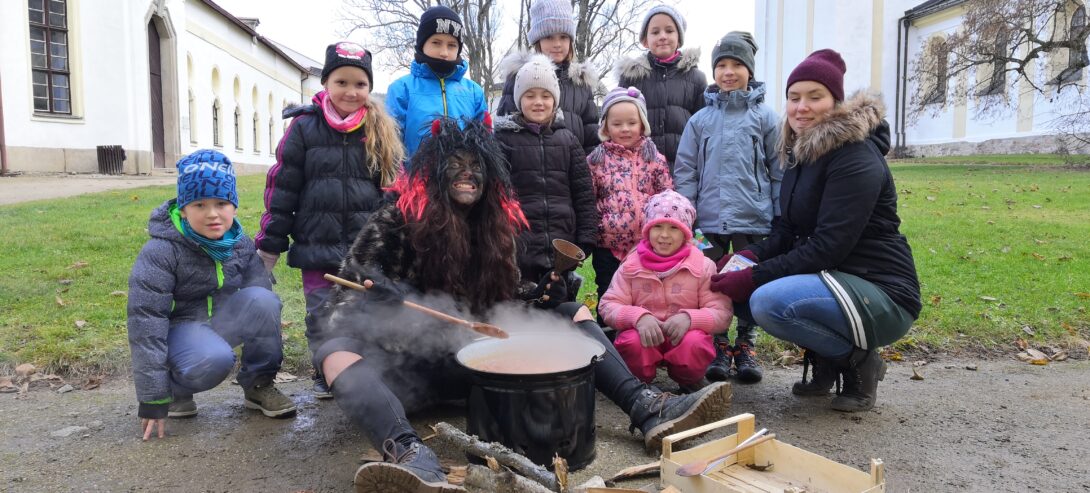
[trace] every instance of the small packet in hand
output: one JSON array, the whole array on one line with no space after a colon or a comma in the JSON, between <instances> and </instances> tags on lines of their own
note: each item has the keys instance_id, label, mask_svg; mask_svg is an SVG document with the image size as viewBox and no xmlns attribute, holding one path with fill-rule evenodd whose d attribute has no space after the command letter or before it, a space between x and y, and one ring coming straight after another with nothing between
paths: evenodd
<instances>
[{"instance_id":1,"label":"small packet in hand","mask_svg":"<svg viewBox=\"0 0 1090 493\"><path fill-rule=\"evenodd\" d=\"M741 270L755 265L757 263L741 255L734 255L724 266L719 272L721 274Z\"/></svg>"},{"instance_id":2,"label":"small packet in hand","mask_svg":"<svg viewBox=\"0 0 1090 493\"><path fill-rule=\"evenodd\" d=\"M714 247L706 238L700 229L697 228L693 230L692 242L697 248L701 250L705 250Z\"/></svg>"}]
</instances>

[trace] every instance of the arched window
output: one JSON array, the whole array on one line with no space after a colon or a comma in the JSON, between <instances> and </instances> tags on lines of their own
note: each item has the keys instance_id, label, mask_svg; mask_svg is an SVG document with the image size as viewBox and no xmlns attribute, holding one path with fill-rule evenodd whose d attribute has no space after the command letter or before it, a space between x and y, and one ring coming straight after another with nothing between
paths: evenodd
<instances>
[{"instance_id":1,"label":"arched window","mask_svg":"<svg viewBox=\"0 0 1090 493\"><path fill-rule=\"evenodd\" d=\"M234 127L234 136L235 146L236 150L243 150L243 144L241 140L241 111L239 106L236 106L233 117Z\"/></svg>"},{"instance_id":2,"label":"arched window","mask_svg":"<svg viewBox=\"0 0 1090 493\"><path fill-rule=\"evenodd\" d=\"M1069 53L1068 68L1073 71L1078 71L1090 64L1090 57L1088 57L1085 41L1087 34L1086 6L1080 6L1071 14L1071 19L1069 33L1069 39L1081 39L1083 42L1081 49L1074 49ZM1080 77L1075 78L1077 81Z\"/></svg>"},{"instance_id":3,"label":"arched window","mask_svg":"<svg viewBox=\"0 0 1090 493\"><path fill-rule=\"evenodd\" d=\"M259 118L256 110L253 115L252 121L252 125L253 151L255 154L259 153L259 134L258 130L259 126Z\"/></svg>"},{"instance_id":4,"label":"arched window","mask_svg":"<svg viewBox=\"0 0 1090 493\"><path fill-rule=\"evenodd\" d=\"M949 50L945 39L937 36L928 41L927 48L927 61L926 76L924 81L922 104L942 104L946 102L947 84L947 74Z\"/></svg>"},{"instance_id":5,"label":"arched window","mask_svg":"<svg viewBox=\"0 0 1090 493\"><path fill-rule=\"evenodd\" d=\"M219 114L220 106L218 99L213 102L212 109L213 146L217 147L222 147L220 135L220 118Z\"/></svg>"},{"instance_id":6,"label":"arched window","mask_svg":"<svg viewBox=\"0 0 1090 493\"><path fill-rule=\"evenodd\" d=\"M987 83L980 92L981 95L1001 94L1005 92L1006 86L1006 72L1007 64L1005 59L1009 56L1008 47L1008 34L1004 32L997 34L993 49L995 60L992 64L990 78Z\"/></svg>"}]
</instances>

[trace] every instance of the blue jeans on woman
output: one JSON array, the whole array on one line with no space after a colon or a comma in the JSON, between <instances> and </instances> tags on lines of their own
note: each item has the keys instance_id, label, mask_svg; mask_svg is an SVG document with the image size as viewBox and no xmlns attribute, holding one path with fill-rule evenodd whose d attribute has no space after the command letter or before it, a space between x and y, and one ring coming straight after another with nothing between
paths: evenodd
<instances>
[{"instance_id":1,"label":"blue jeans on woman","mask_svg":"<svg viewBox=\"0 0 1090 493\"><path fill-rule=\"evenodd\" d=\"M834 296L816 273L790 276L778 279L761 286L754 291L748 303L734 303L735 315L743 319L756 323L772 336L810 350L821 356L832 359L846 357L854 348L850 325Z\"/></svg>"},{"instance_id":2,"label":"blue jeans on woman","mask_svg":"<svg viewBox=\"0 0 1090 493\"><path fill-rule=\"evenodd\" d=\"M281 302L275 293L262 287L249 287L238 291L217 307L210 322L182 322L171 326L167 338L168 350L167 363L171 372L172 391L175 397L188 396L214 388L228 376L235 363L234 346L242 345L241 359L242 364L236 380L245 390L270 384L281 366L283 357L281 333Z\"/></svg>"}]
</instances>

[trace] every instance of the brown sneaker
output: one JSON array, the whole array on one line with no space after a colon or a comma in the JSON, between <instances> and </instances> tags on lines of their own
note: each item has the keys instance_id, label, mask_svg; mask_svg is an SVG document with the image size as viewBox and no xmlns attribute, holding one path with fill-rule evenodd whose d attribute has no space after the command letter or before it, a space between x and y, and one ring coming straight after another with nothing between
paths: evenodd
<instances>
[{"instance_id":1,"label":"brown sneaker","mask_svg":"<svg viewBox=\"0 0 1090 493\"><path fill-rule=\"evenodd\" d=\"M383 457L385 462L374 462L365 464L358 469L354 479L356 493L388 492L423 493L443 493L466 492L464 488L448 483L437 458L433 451L417 439L413 439L407 447L393 440L387 439L383 445Z\"/></svg>"},{"instance_id":2,"label":"brown sneaker","mask_svg":"<svg viewBox=\"0 0 1090 493\"><path fill-rule=\"evenodd\" d=\"M260 410L266 417L287 417L296 413L296 407L291 399L283 394L271 384L257 387L250 389L244 389L244 404L246 408Z\"/></svg>"}]
</instances>

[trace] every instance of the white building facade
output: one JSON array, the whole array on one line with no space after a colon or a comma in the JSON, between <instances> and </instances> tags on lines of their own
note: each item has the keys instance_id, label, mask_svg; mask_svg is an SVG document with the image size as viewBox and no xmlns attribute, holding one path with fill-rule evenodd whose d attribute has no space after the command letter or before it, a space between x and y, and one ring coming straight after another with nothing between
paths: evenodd
<instances>
[{"instance_id":1,"label":"white building facade","mask_svg":"<svg viewBox=\"0 0 1090 493\"><path fill-rule=\"evenodd\" d=\"M1010 73L986 96L957 97L957 92L981 82L966 80L970 75L939 83L937 97L916 116L909 115L913 96L937 88L920 86L912 76L913 62L930 44L940 42L959 29L968 4L955 0L876 0L860 1L838 0L759 0L756 11L755 34L761 49L758 53L756 77L768 85L769 101L782 113L784 106L785 81L794 67L813 51L829 47L841 53L846 63L845 94L864 89L882 94L896 146L915 156L985 153L1054 152L1063 150L1054 121L1064 110L1076 103L1072 98L1088 97L1074 89L1057 90L1046 83L1069 65L1067 49L1036 59L1028 68L1028 73L1043 87L1049 87L1044 94L1035 93L1024 81L1016 83ZM1076 23L1085 18L1084 0L1070 0L1062 22ZM1001 97L1007 100L1001 109L980 113L978 109L982 97ZM1087 68L1075 75L1085 87ZM992 77L991 71L978 70L974 77Z\"/></svg>"},{"instance_id":2,"label":"white building facade","mask_svg":"<svg viewBox=\"0 0 1090 493\"><path fill-rule=\"evenodd\" d=\"M96 146L119 145L126 151L125 173L148 173L155 169L171 169L178 158L201 147L219 149L241 167L270 165L285 125L280 112L288 103L306 103L320 87L314 63L284 50L258 34L252 26L233 16L210 0L15 0L0 2L0 98L3 122L0 132L7 172L94 172L98 170Z\"/></svg>"}]
</instances>

